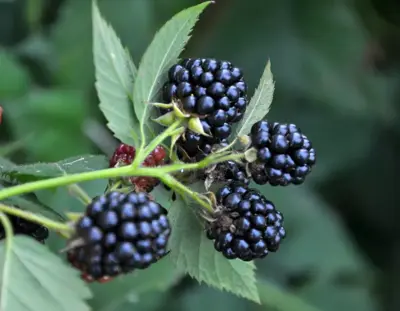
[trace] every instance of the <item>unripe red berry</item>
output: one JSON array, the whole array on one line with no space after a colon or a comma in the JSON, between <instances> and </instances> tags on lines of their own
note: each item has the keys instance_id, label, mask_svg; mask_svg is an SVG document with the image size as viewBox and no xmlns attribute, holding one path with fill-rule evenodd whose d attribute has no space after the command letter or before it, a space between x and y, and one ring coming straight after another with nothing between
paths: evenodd
<instances>
[{"instance_id":1,"label":"unripe red berry","mask_svg":"<svg viewBox=\"0 0 400 311\"><path fill-rule=\"evenodd\" d=\"M134 161L136 153L135 147L124 144L121 144L115 151L113 155L110 160L110 167L115 167L129 165ZM157 146L147 157L144 161L142 165L146 167L154 167L163 165L165 163L166 153L165 149L161 146ZM150 192L154 187L158 185L159 180L151 177L133 177L129 178L130 183L134 186L136 191L143 191Z\"/></svg>"}]
</instances>

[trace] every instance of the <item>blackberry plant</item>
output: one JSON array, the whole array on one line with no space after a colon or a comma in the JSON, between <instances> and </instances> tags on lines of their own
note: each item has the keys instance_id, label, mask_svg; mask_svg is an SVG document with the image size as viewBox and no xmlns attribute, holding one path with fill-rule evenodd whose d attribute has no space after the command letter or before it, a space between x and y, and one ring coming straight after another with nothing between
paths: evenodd
<instances>
[{"instance_id":1,"label":"blackberry plant","mask_svg":"<svg viewBox=\"0 0 400 311\"><path fill-rule=\"evenodd\" d=\"M93 1L93 50L96 73L96 87L101 109L113 134L121 143L110 158L103 155L82 155L56 162L18 165L4 159L1 164L0 217L4 235L0 250L4 256L4 276L26 274L25 283L10 282L2 292L0 310L16 310L26 302L24 295L28 289L35 294L37 304L43 310L88 310L87 301L91 295L87 283L110 281L125 275L120 284L145 270L159 269L153 281L158 284L159 272L168 273L169 287L185 272L202 282L231 292L256 302L260 302L252 260L265 258L267 254L277 251L286 234L283 224L283 216L260 191L252 188L250 183L278 185L302 183L315 162L315 153L310 141L296 126L263 121L270 108L274 87L269 61L254 95L249 97L241 69L229 62L210 58L179 58L199 15L211 2L205 2L178 13L160 29L144 54L137 69L112 28L102 17L95 1ZM24 233L43 241L47 236L47 230L56 231L61 252L52 253L43 245L20 235ZM172 190L177 196L173 204L166 193L164 187ZM167 263L171 262L179 267L179 274ZM60 295L58 289L65 287L68 295Z\"/></svg>"}]
</instances>

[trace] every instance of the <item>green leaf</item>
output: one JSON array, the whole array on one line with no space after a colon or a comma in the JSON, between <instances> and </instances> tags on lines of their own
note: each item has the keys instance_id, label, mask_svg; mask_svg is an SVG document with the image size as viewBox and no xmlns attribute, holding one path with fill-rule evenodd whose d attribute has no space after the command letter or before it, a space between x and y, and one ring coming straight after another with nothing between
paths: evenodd
<instances>
[{"instance_id":1,"label":"green leaf","mask_svg":"<svg viewBox=\"0 0 400 311\"><path fill-rule=\"evenodd\" d=\"M99 155L84 155L66 159L59 162L51 163L39 163L9 167L0 162L0 173L3 177L7 177L11 181L25 182L30 181L54 177L70 174L94 171L100 167L104 168L107 167L107 161L105 156Z\"/></svg>"},{"instance_id":2,"label":"green leaf","mask_svg":"<svg viewBox=\"0 0 400 311\"><path fill-rule=\"evenodd\" d=\"M155 136L155 132L154 131L148 122L149 119L151 119L151 113L153 109L153 105L146 105L145 108L144 112L140 121L140 125L141 143L144 148L151 139L151 138ZM151 124L153 127L158 125L156 124Z\"/></svg>"},{"instance_id":3,"label":"green leaf","mask_svg":"<svg viewBox=\"0 0 400 311\"><path fill-rule=\"evenodd\" d=\"M4 203L8 205L16 206L22 209L22 210L26 210L31 212L38 213L44 216L51 218L55 220L64 220L64 217L51 208L47 206L40 204L36 199L34 195L26 195L24 196L14 196L3 200ZM10 169L17 166L9 160L2 157L0 157L0 166ZM2 179L3 183L7 183L7 179L10 178L5 178L6 180ZM0 185L0 189L5 188L5 185Z\"/></svg>"},{"instance_id":4,"label":"green leaf","mask_svg":"<svg viewBox=\"0 0 400 311\"><path fill-rule=\"evenodd\" d=\"M13 163L13 162L8 159L4 158L5 157L0 156L0 168L2 169L9 170L17 166L17 165Z\"/></svg>"},{"instance_id":5,"label":"green leaf","mask_svg":"<svg viewBox=\"0 0 400 311\"><path fill-rule=\"evenodd\" d=\"M125 302L119 305L118 309L114 309L113 311L130 311L134 310L147 311L158 311L166 305L166 300L168 296L168 292L153 291L147 292L139 296L133 293L129 295ZM170 305L168 305L169 310L179 311L170 308Z\"/></svg>"},{"instance_id":6,"label":"green leaf","mask_svg":"<svg viewBox=\"0 0 400 311\"><path fill-rule=\"evenodd\" d=\"M155 199L158 203L168 210L169 210L173 202L172 199L172 191L169 191L165 189L163 185L158 185L151 193L151 194Z\"/></svg>"},{"instance_id":7,"label":"green leaf","mask_svg":"<svg viewBox=\"0 0 400 311\"><path fill-rule=\"evenodd\" d=\"M138 119L141 119L145 109L146 104L155 100L155 96L160 90L166 71L175 63L190 37L192 29L196 23L200 14L211 2L208 1L184 10L177 14L163 26L155 36L153 40L147 49L141 61L138 72L138 76L141 77L134 85L134 91L133 95L135 112Z\"/></svg>"},{"instance_id":8,"label":"green leaf","mask_svg":"<svg viewBox=\"0 0 400 311\"><path fill-rule=\"evenodd\" d=\"M130 300L134 297L138 300L146 293L151 292L164 291L176 284L183 274L175 269L171 261L165 258L145 270L136 270L133 274L119 277L106 284L93 284L91 287L94 294L94 298L91 302L92 310L101 311L109 311L120 310L125 304L129 304ZM132 309L134 305L131 301Z\"/></svg>"},{"instance_id":9,"label":"green leaf","mask_svg":"<svg viewBox=\"0 0 400 311\"><path fill-rule=\"evenodd\" d=\"M46 247L30 238L22 236L10 237L9 246L4 243L0 243L0 255L3 267L0 280L1 290L0 309L3 311L34 311L38 310L45 311L62 311L66 310L83 311L89 311L89 307L84 300L91 298L91 293L79 276L77 271L65 265L60 258L48 251Z\"/></svg>"},{"instance_id":10,"label":"green leaf","mask_svg":"<svg viewBox=\"0 0 400 311\"><path fill-rule=\"evenodd\" d=\"M134 80L136 76L136 69L131 59L126 51L123 47L121 42L112 28L102 17L95 1L93 1L92 9L93 19L93 50L96 73L96 87L100 101L100 108L104 114L108 122L108 126L117 138L123 142L130 145L137 145L139 131L138 122L135 118L131 100Z\"/></svg>"},{"instance_id":11,"label":"green leaf","mask_svg":"<svg viewBox=\"0 0 400 311\"><path fill-rule=\"evenodd\" d=\"M7 205L19 207L20 209L29 211L31 212L40 214L44 216L58 221L62 221L66 219L65 218L51 208L43 205L38 202L36 202L31 198L27 196L14 196L3 200L3 202ZM0 186L0 190L4 187Z\"/></svg>"},{"instance_id":12,"label":"green leaf","mask_svg":"<svg viewBox=\"0 0 400 311\"><path fill-rule=\"evenodd\" d=\"M270 107L272 103L274 91L275 86L271 70L271 66L270 61L268 61L258 87L257 88L247 108L244 116L237 128L237 136L240 136L249 134L253 124L261 120L269 113Z\"/></svg>"},{"instance_id":13,"label":"green leaf","mask_svg":"<svg viewBox=\"0 0 400 311\"><path fill-rule=\"evenodd\" d=\"M280 288L274 284L269 281L263 280L258 280L258 286L261 302L264 305L273 308L273 310L282 311L319 311L319 309L313 306L308 304L303 300L297 296L285 290Z\"/></svg>"},{"instance_id":14,"label":"green leaf","mask_svg":"<svg viewBox=\"0 0 400 311\"><path fill-rule=\"evenodd\" d=\"M190 208L181 200L174 202L169 211L169 217L172 228L172 234L170 240L171 253L169 255L179 269L181 269L200 282L204 282L213 287L231 292L239 296L259 303L260 301L256 284L254 263L235 260L228 260L219 253L215 251L212 241L208 240L199 220Z\"/></svg>"},{"instance_id":15,"label":"green leaf","mask_svg":"<svg viewBox=\"0 0 400 311\"><path fill-rule=\"evenodd\" d=\"M187 311L221 310L238 311L250 310L248 311L255 311L257 306L253 303L247 300L236 297L229 293L217 290L204 285L191 287L179 295L179 300L175 302L177 300L175 296L172 296L172 303L177 303L180 308L170 308L174 310ZM264 306L258 306L260 309Z\"/></svg>"}]
</instances>

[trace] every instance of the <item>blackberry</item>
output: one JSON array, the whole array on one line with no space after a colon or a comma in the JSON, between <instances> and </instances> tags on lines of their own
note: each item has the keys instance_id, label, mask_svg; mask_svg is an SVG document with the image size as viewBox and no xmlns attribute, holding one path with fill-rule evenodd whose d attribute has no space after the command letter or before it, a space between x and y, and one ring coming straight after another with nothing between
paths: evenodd
<instances>
[{"instance_id":1,"label":"blackberry","mask_svg":"<svg viewBox=\"0 0 400 311\"><path fill-rule=\"evenodd\" d=\"M187 160L189 161L193 159L199 161L203 159L211 153L211 152L228 145L226 139L219 140L204 136L193 132L188 130L177 140L178 151L178 155L181 160Z\"/></svg>"},{"instance_id":2,"label":"blackberry","mask_svg":"<svg viewBox=\"0 0 400 311\"><path fill-rule=\"evenodd\" d=\"M83 277L88 280L102 280L122 274L129 273L136 269L145 269L167 254L167 244L171 231L169 222L166 215L166 210L160 205L149 198L148 194L143 192L126 194L118 192L111 192L94 199L87 207L84 215L75 223L75 235L69 243L68 259L72 265L81 270Z\"/></svg>"},{"instance_id":3,"label":"blackberry","mask_svg":"<svg viewBox=\"0 0 400 311\"><path fill-rule=\"evenodd\" d=\"M257 160L249 164L249 169L255 183L262 185L268 183L274 186L286 186L290 184L298 185L303 183L306 177L310 172L316 160L316 154L309 139L300 130L296 125L292 124L269 123L268 121L259 121L252 126L251 131L251 137L252 145L257 151Z\"/></svg>"},{"instance_id":4,"label":"blackberry","mask_svg":"<svg viewBox=\"0 0 400 311\"><path fill-rule=\"evenodd\" d=\"M283 226L283 215L277 210L272 202L268 200L255 189L249 189L247 185L236 182L232 182L227 185L219 189L216 195L219 206L216 212L216 220L210 224L207 230L207 236L210 240L214 240L214 248L221 253L228 259L240 259L244 261L249 261L267 256L269 252L276 252L281 242L286 236L285 230Z\"/></svg>"},{"instance_id":5,"label":"blackberry","mask_svg":"<svg viewBox=\"0 0 400 311\"><path fill-rule=\"evenodd\" d=\"M248 178L245 167L243 164L232 161L222 162L217 164L211 171L206 171L205 177L211 179L211 181L220 182L229 182L233 181L240 182L244 184L248 185L250 181Z\"/></svg>"},{"instance_id":6,"label":"blackberry","mask_svg":"<svg viewBox=\"0 0 400 311\"><path fill-rule=\"evenodd\" d=\"M45 227L39 224L31 222L23 218L11 215L7 215L12 225L13 229L15 235L24 235L29 236L33 238L39 242L44 244L49 235L49 230ZM2 225L0 223L0 240L5 239L5 231Z\"/></svg>"},{"instance_id":7,"label":"blackberry","mask_svg":"<svg viewBox=\"0 0 400 311\"><path fill-rule=\"evenodd\" d=\"M115 151L113 155L110 160L110 167L115 167L127 165L131 164L135 158L136 151L134 147L125 144L121 144ZM130 182L134 187L135 191L139 191L151 192L155 186L159 185L159 180L155 178L143 176L144 177L133 177L129 178ZM143 163L143 166L152 167L165 165L166 152L165 149L161 146L157 146L149 156L148 156Z\"/></svg>"},{"instance_id":8,"label":"blackberry","mask_svg":"<svg viewBox=\"0 0 400 311\"><path fill-rule=\"evenodd\" d=\"M229 62L212 59L184 59L170 68L168 74L168 81L164 84L163 99L167 104L177 99L180 107L183 111L192 115L198 117L202 120L203 130L213 138L213 143L218 143L226 139L230 136L232 130L231 125L241 120L247 107L247 86L244 81L242 71ZM204 145L199 145L198 149L203 150ZM163 114L169 110L163 110Z\"/></svg>"}]
</instances>

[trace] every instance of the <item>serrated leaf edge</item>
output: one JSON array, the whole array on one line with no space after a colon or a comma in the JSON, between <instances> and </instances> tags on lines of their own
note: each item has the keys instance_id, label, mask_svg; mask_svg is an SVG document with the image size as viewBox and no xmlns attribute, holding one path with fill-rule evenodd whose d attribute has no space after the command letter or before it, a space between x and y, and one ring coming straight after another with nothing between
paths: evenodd
<instances>
[{"instance_id":1,"label":"serrated leaf edge","mask_svg":"<svg viewBox=\"0 0 400 311\"><path fill-rule=\"evenodd\" d=\"M193 270L189 268L183 269L174 262L175 266L179 269L186 273L191 277L197 280L200 284L203 283L207 284L207 285L219 290L225 290L225 291L246 299L250 300L256 303L261 304L261 300L259 294L257 286L257 280L255 275L256 267L254 262L247 262L241 261L240 263L244 265L250 266L252 272L252 276L247 276L252 279L254 286L254 290L250 290L249 292L254 293L252 297L244 295L239 292L234 292L225 285L221 283L217 285L218 284L209 283L196 275ZM193 213L194 217L199 218L194 211L193 203L187 200L186 204L181 206L181 208L187 208ZM200 251L202 243L211 243L210 239L205 240L205 232L201 237L200 244L198 247L198 253L200 258ZM236 271L235 267L231 264L236 260L229 261L227 260L232 267L232 269ZM173 222L171 220L171 226L173 226ZM213 256L217 255L216 252ZM171 205L172 210L173 205ZM174 252L174 250L171 251Z\"/></svg>"},{"instance_id":2,"label":"serrated leaf edge","mask_svg":"<svg viewBox=\"0 0 400 311\"><path fill-rule=\"evenodd\" d=\"M113 133L115 137L128 144L132 144L132 141L126 141L121 137L131 137L135 146L139 144L139 137L135 130L138 130L138 126L135 127L135 120L137 122L133 105L133 95L132 88L127 85L115 65L115 55L111 53L108 61L110 61L112 65L112 69L115 74L116 83L122 86L124 92L131 104L132 110L132 114L129 118L129 124L130 132L124 135L114 132L113 127L114 129L113 123L106 117L106 111L110 110L108 106L101 100L102 96L100 96L100 84L97 77L98 71L96 67L96 60L94 56L95 72L95 76L96 78L95 85L100 101L99 106L107 120L107 126ZM92 4L93 50L93 54L95 54L95 38L96 29L99 34L100 39L104 44L108 39L107 32L111 34L119 45L123 52L124 57L123 61L128 69L128 74L133 85L137 74L137 69L127 49L123 47L122 42L111 25L105 20L100 11L96 0L92 0ZM122 116L123 119L126 116Z\"/></svg>"},{"instance_id":3,"label":"serrated leaf edge","mask_svg":"<svg viewBox=\"0 0 400 311\"><path fill-rule=\"evenodd\" d=\"M142 113L144 113L141 107L139 111L139 107L145 103L152 101L152 97L157 93L155 89L160 77L168 62L172 62L167 57L170 51L175 44L177 38L179 34L186 26L190 19L188 17L185 22L182 24L167 48L157 70L154 78L149 89L145 93L145 98L141 98L139 103L135 95L139 92L136 88L136 83L134 86L134 91L133 95L134 101L134 109L137 117L140 118ZM171 19L166 22L156 33L152 41L146 50L140 62L138 72L138 76L144 75L148 70L148 69L144 67L144 61L147 59L152 47L153 47L155 40L159 35L169 24L182 15L190 10L195 10L195 8L202 7L194 21L193 26L188 33L186 38L183 42L182 47L177 54L176 60L178 59L179 55L183 50L186 44L189 40L194 26L197 22L199 20L199 16L204 10L212 1L207 1L202 3L201 3L183 10L174 15Z\"/></svg>"},{"instance_id":4,"label":"serrated leaf edge","mask_svg":"<svg viewBox=\"0 0 400 311\"><path fill-rule=\"evenodd\" d=\"M243 119L238 125L237 136L240 136L249 134L251 126L258 121L262 120L269 112L272 104L275 87L275 84L271 70L271 63L269 59L263 73L263 74L252 98L251 99ZM264 96L264 92L272 92L268 102L265 103L266 113L257 117L255 121L248 127L247 124L254 114L259 113L261 109L257 109L259 105L258 103L262 100Z\"/></svg>"}]
</instances>

